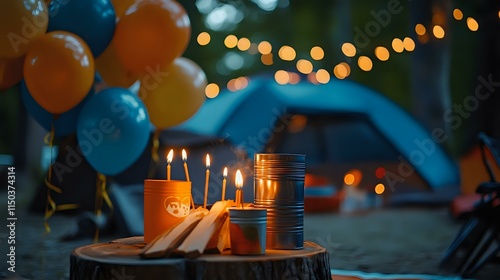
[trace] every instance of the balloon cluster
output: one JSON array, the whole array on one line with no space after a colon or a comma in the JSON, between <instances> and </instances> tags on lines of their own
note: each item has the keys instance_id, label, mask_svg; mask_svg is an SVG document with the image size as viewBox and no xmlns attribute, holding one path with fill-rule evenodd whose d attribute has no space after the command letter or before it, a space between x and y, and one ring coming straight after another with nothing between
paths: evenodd
<instances>
[{"instance_id":1,"label":"balloon cluster","mask_svg":"<svg viewBox=\"0 0 500 280\"><path fill-rule=\"evenodd\" d=\"M207 83L205 74L196 63L182 56L189 42L191 31L190 20L183 6L174 0L9 0L0 2L0 90L20 84L22 99L29 114L47 130L53 131L58 138L76 132L80 150L95 170L105 175L113 176L129 168L144 150L149 140L151 123L158 131L177 125L191 117L201 106L205 99L204 90ZM128 87L140 82L139 93L132 93ZM99 82L104 83L107 87L100 91L94 86Z\"/></svg>"}]
</instances>

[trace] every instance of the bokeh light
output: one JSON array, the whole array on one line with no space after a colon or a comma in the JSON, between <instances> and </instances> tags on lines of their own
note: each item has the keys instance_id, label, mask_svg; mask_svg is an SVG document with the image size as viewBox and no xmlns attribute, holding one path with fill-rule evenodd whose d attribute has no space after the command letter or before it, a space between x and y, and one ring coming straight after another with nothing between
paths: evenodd
<instances>
[{"instance_id":1,"label":"bokeh light","mask_svg":"<svg viewBox=\"0 0 500 280\"><path fill-rule=\"evenodd\" d=\"M209 44L211 40L211 37L209 33L205 32L201 32L197 37L197 41L199 45L204 46Z\"/></svg>"},{"instance_id":2,"label":"bokeh light","mask_svg":"<svg viewBox=\"0 0 500 280\"><path fill-rule=\"evenodd\" d=\"M381 61L387 61L389 59L390 55L388 49L382 46L379 46L375 48L375 56Z\"/></svg>"},{"instance_id":3,"label":"bokeh light","mask_svg":"<svg viewBox=\"0 0 500 280\"><path fill-rule=\"evenodd\" d=\"M372 60L369 57L365 56L360 56L358 59L358 65L360 69L364 71L368 71L372 70L373 64Z\"/></svg>"},{"instance_id":4,"label":"bokeh light","mask_svg":"<svg viewBox=\"0 0 500 280\"><path fill-rule=\"evenodd\" d=\"M347 43L343 43L341 49L344 55L348 57L354 57L356 54L356 49L354 45L352 43L346 42Z\"/></svg>"}]
</instances>

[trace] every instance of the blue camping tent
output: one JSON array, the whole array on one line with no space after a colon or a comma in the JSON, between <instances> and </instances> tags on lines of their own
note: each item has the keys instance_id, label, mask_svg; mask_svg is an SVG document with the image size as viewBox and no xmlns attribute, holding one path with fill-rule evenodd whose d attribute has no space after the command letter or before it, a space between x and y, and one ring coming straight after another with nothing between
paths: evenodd
<instances>
[{"instance_id":1,"label":"blue camping tent","mask_svg":"<svg viewBox=\"0 0 500 280\"><path fill-rule=\"evenodd\" d=\"M344 119L348 116L358 120L340 130L338 134L323 140L324 148L338 151L326 156L348 161L350 156L358 161L373 160L378 156L385 161L388 156L400 161L399 165L387 174L386 178L390 184L403 182L415 170L432 193L445 192L445 200L449 200L459 192L459 172L456 163L421 125L406 111L380 93L352 81L344 80L333 80L326 84L317 85L304 81L297 84L278 85L271 77L255 77L250 79L248 86L244 89L234 92L223 90L217 98L207 101L194 116L174 129L216 138L224 138L234 145L247 151L251 159L254 153L263 152L276 135L282 132L289 121L286 116L297 114L312 116L328 116L332 119ZM309 148L320 144L307 142L314 141L310 136L295 144L297 151L307 153ZM429 200L429 196L419 198L413 194L411 199L402 191L403 200ZM274 151L285 151L289 152L294 150L278 148ZM362 141L356 146L350 145L355 141Z\"/></svg>"}]
</instances>

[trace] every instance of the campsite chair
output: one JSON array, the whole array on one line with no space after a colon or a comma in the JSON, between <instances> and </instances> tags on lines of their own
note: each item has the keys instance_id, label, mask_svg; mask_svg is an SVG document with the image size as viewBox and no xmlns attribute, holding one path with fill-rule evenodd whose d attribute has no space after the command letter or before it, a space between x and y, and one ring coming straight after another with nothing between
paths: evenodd
<instances>
[{"instance_id":1,"label":"campsite chair","mask_svg":"<svg viewBox=\"0 0 500 280\"><path fill-rule=\"evenodd\" d=\"M478 138L480 145L482 160L490 179L489 181L481 183L476 189L476 193L480 194L481 198L475 205L469 218L460 230L442 258L440 266L444 268L449 268L465 277L471 276L475 273L488 262L496 258L500 249L499 240L500 206L500 182L497 182L490 163L486 154L489 151L492 155L498 167L500 164L500 142L490 137L483 133L479 133Z\"/></svg>"}]
</instances>

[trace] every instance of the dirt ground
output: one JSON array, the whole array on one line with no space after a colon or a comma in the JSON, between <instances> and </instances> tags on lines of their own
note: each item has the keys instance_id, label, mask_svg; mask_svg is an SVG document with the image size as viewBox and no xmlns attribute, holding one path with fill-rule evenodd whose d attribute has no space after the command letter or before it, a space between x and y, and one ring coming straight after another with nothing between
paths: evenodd
<instances>
[{"instance_id":1,"label":"dirt ground","mask_svg":"<svg viewBox=\"0 0 500 280\"><path fill-rule=\"evenodd\" d=\"M341 270L355 270L368 272L425 274L440 275L453 275L439 269L437 265L442 255L461 225L450 217L446 208L408 208L379 209L358 214L340 214L336 213L310 214L305 215L305 239L318 243L329 251L331 268ZM69 279L69 255L74 248L93 243L90 238L73 241L60 241L61 237L73 231L76 227L75 217L69 217L58 214L49 220L53 231L49 234L44 234L43 217L39 214L28 213L26 209L28 198L20 198L18 202L16 230L16 277L7 271L6 256L7 250L5 225L0 232L1 241L0 246L1 257L0 268L0 279ZM489 265L477 275L477 279L500 279L500 266ZM100 241L111 240L122 236L104 236ZM0 196L3 205L8 200L4 191ZM0 217L5 222L5 210Z\"/></svg>"}]
</instances>

